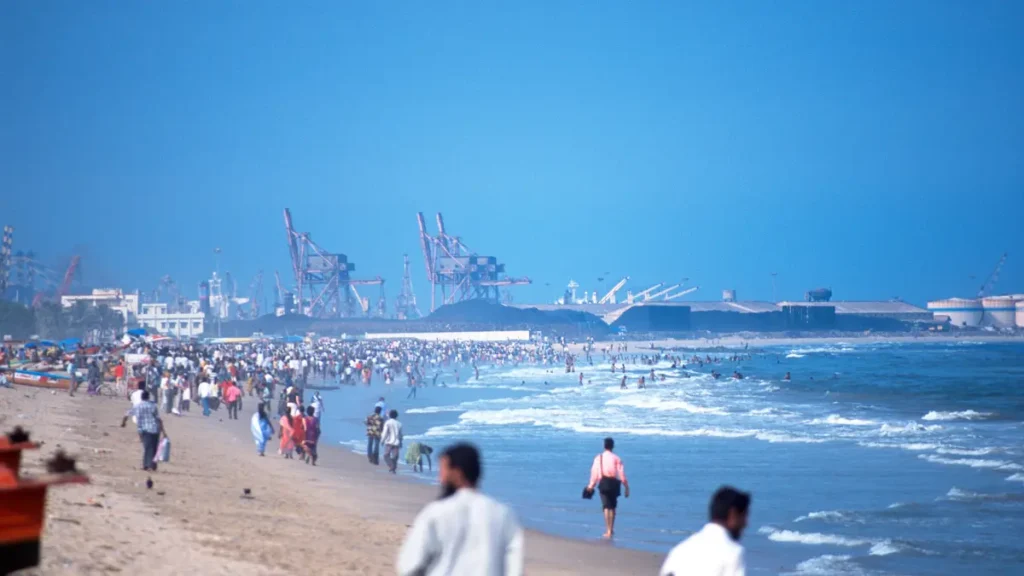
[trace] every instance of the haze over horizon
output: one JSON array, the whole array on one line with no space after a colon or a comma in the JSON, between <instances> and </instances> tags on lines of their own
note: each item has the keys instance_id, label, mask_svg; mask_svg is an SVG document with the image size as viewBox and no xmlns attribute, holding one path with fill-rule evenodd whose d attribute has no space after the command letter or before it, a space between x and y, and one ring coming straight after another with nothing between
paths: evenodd
<instances>
[{"instance_id":1,"label":"haze over horizon","mask_svg":"<svg viewBox=\"0 0 1024 576\"><path fill-rule=\"evenodd\" d=\"M16 226L14 247L53 261L83 249L84 286L152 290L167 273L194 299L197 284L214 269L214 247L223 249L219 269L233 272L241 291L261 268L269 301L274 269L290 284L291 275L281 210L290 207L297 229L358 264L357 277L384 276L391 299L401 287L402 255L408 252L422 310L429 299L414 215L444 213L447 226L481 254L498 256L511 276L529 276L535 284L513 291L516 302L551 302L572 277L585 289L605 291L621 276L631 276L630 289L687 278L702 288L693 299L718 299L723 288L737 289L740 299L772 299L771 272L777 272L778 299L800 299L807 288L831 287L837 300L902 298L912 302L974 294L1004 252L1010 253L995 292L1024 293L1024 163L1024 4L991 2L822 3L795 1L773 6L755 2L713 3L522 2L507 7L462 2L394 7L379 4L236 2L146 3L45 1L0 3L0 183L4 207L0 223Z\"/></svg>"}]
</instances>

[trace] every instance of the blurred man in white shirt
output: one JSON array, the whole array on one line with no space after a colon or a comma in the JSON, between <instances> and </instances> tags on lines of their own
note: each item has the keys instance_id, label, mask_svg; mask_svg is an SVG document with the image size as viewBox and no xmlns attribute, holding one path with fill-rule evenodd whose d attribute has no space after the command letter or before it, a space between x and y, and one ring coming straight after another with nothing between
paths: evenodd
<instances>
[{"instance_id":1,"label":"blurred man in white shirt","mask_svg":"<svg viewBox=\"0 0 1024 576\"><path fill-rule=\"evenodd\" d=\"M473 445L457 444L446 449L440 458L439 477L442 488L442 498L428 505L420 512L408 533L399 554L396 568L399 576L520 576L523 572L523 531L512 512L504 505L476 490L481 473L479 453Z\"/></svg>"},{"instance_id":2,"label":"blurred man in white shirt","mask_svg":"<svg viewBox=\"0 0 1024 576\"><path fill-rule=\"evenodd\" d=\"M710 522L697 532L673 548L668 555L660 571L660 576L745 576L744 552L742 546L738 543L747 524L751 496L748 494L724 485L713 495L710 505Z\"/></svg>"}]
</instances>

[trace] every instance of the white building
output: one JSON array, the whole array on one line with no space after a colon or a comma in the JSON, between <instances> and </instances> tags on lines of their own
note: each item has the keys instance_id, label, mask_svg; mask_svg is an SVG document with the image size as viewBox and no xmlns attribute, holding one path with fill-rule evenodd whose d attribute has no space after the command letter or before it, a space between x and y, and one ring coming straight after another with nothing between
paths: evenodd
<instances>
[{"instance_id":1,"label":"white building","mask_svg":"<svg viewBox=\"0 0 1024 576\"><path fill-rule=\"evenodd\" d=\"M139 293L125 293L119 289L93 289L92 294L82 295L65 295L61 297L62 306L69 308L74 306L76 302L84 302L94 306L105 305L121 314L126 327L132 317L137 316L139 309Z\"/></svg>"},{"instance_id":2,"label":"white building","mask_svg":"<svg viewBox=\"0 0 1024 576\"><path fill-rule=\"evenodd\" d=\"M136 316L140 326L152 329L166 335L172 335L176 337L196 337L201 336L204 330L204 315L199 310L198 302L189 302L190 311L184 312L168 313L168 304L162 303L143 304L141 312Z\"/></svg>"}]
</instances>

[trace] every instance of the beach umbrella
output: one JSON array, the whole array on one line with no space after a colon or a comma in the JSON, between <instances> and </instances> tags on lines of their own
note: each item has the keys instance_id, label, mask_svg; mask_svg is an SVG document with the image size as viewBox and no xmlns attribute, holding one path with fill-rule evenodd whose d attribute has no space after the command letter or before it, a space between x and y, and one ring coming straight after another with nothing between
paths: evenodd
<instances>
[{"instance_id":1,"label":"beach umbrella","mask_svg":"<svg viewBox=\"0 0 1024 576\"><path fill-rule=\"evenodd\" d=\"M125 333L132 336L146 336L146 328L134 328L136 329L130 329Z\"/></svg>"},{"instance_id":2,"label":"beach umbrella","mask_svg":"<svg viewBox=\"0 0 1024 576\"><path fill-rule=\"evenodd\" d=\"M23 345L24 348L28 348L33 349L38 347L38 345L34 342L28 342Z\"/></svg>"},{"instance_id":3,"label":"beach umbrella","mask_svg":"<svg viewBox=\"0 0 1024 576\"><path fill-rule=\"evenodd\" d=\"M39 344L42 346L47 347L53 347L58 345L54 342L50 340L40 340Z\"/></svg>"}]
</instances>

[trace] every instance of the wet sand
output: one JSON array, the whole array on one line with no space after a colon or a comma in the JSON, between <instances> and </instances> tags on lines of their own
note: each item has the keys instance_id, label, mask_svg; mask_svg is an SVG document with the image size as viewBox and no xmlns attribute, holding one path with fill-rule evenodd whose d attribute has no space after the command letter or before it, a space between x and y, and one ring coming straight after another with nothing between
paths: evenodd
<instances>
[{"instance_id":1,"label":"wet sand","mask_svg":"<svg viewBox=\"0 0 1024 576\"><path fill-rule=\"evenodd\" d=\"M0 429L8 430L19 424L29 430L34 440L46 442L41 450L25 455L26 473L41 473L44 460L61 447L78 458L79 467L93 479L90 485L59 487L49 494L41 567L21 573L39 575L138 573L160 575L183 574L394 574L394 557L417 510L436 496L436 488L398 476L393 478L380 467L370 466L364 458L340 447L321 446L321 466L314 467L277 457L276 446L260 459L249 434L249 418L256 402L247 398L241 419L230 422L224 409L205 419L195 407L184 417L169 416L164 419L172 442L171 461L152 474L140 471L141 450L133 423L123 429L118 426L128 402L81 395L73 398L27 387L0 391ZM614 547L606 543L571 540L530 531L526 540L527 569L530 574L656 574L660 564L660 555ZM146 477L153 477L153 489L145 488ZM244 488L251 489L252 498L242 497Z\"/></svg>"}]
</instances>

